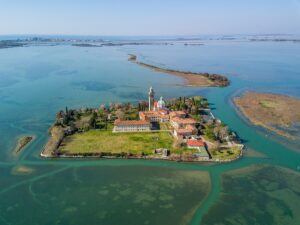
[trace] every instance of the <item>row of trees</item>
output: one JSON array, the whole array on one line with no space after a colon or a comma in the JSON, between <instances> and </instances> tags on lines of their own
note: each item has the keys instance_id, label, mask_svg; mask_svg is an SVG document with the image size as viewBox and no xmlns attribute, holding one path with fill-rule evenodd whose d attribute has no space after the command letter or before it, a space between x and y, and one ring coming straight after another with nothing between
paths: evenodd
<instances>
[{"instance_id":1,"label":"row of trees","mask_svg":"<svg viewBox=\"0 0 300 225\"><path fill-rule=\"evenodd\" d=\"M214 141L221 143L226 142L233 139L232 134L232 133L224 123L220 123L214 120L212 120L207 123L204 128L203 132L208 138Z\"/></svg>"},{"instance_id":2,"label":"row of trees","mask_svg":"<svg viewBox=\"0 0 300 225\"><path fill-rule=\"evenodd\" d=\"M171 99L167 101L167 107L171 109L172 110L182 110L186 111L190 114L192 115L196 115L199 113L199 109L206 108L208 108L209 104L206 98L203 98L199 96L197 96L195 97L188 98L184 97L180 97L175 99Z\"/></svg>"}]
</instances>

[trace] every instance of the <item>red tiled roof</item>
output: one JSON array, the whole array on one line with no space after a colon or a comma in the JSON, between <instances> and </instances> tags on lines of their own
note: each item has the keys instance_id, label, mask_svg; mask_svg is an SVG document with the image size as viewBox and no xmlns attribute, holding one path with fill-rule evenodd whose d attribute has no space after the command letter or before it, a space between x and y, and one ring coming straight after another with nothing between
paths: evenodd
<instances>
[{"instance_id":1,"label":"red tiled roof","mask_svg":"<svg viewBox=\"0 0 300 225\"><path fill-rule=\"evenodd\" d=\"M165 115L169 113L169 111L165 109L161 109L160 108L159 113Z\"/></svg>"},{"instance_id":2,"label":"red tiled roof","mask_svg":"<svg viewBox=\"0 0 300 225\"><path fill-rule=\"evenodd\" d=\"M191 131L196 131L197 130L195 126L194 125L190 125L190 124L186 126L186 129L193 130Z\"/></svg>"},{"instance_id":3,"label":"red tiled roof","mask_svg":"<svg viewBox=\"0 0 300 225\"><path fill-rule=\"evenodd\" d=\"M188 134L192 133L192 130L188 129L177 129L176 131L178 135L183 134L187 134L188 132Z\"/></svg>"},{"instance_id":4,"label":"red tiled roof","mask_svg":"<svg viewBox=\"0 0 300 225\"><path fill-rule=\"evenodd\" d=\"M149 118L153 117L168 118L168 115L163 114L157 111L145 111L143 112L139 112L139 115L143 117L147 117Z\"/></svg>"},{"instance_id":5,"label":"red tiled roof","mask_svg":"<svg viewBox=\"0 0 300 225\"><path fill-rule=\"evenodd\" d=\"M150 125L150 122L149 121L141 120L122 120L119 119L115 120L114 124L118 126L123 125L127 126L132 125Z\"/></svg>"},{"instance_id":6,"label":"red tiled roof","mask_svg":"<svg viewBox=\"0 0 300 225\"><path fill-rule=\"evenodd\" d=\"M177 123L184 124L196 124L197 122L197 121L191 118L183 118L185 119L177 117L173 117L171 120Z\"/></svg>"},{"instance_id":7,"label":"red tiled roof","mask_svg":"<svg viewBox=\"0 0 300 225\"><path fill-rule=\"evenodd\" d=\"M200 147L205 146L205 143L201 140L197 140L189 139L191 140L187 140L187 145L193 147Z\"/></svg>"},{"instance_id":8,"label":"red tiled roof","mask_svg":"<svg viewBox=\"0 0 300 225\"><path fill-rule=\"evenodd\" d=\"M170 114L171 117L184 115L185 117L186 113L183 111L171 111Z\"/></svg>"}]
</instances>

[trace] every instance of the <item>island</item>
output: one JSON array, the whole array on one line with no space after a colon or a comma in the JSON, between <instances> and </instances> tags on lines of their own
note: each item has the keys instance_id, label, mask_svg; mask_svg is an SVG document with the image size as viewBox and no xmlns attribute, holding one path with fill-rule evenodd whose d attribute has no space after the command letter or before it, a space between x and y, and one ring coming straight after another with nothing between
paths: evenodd
<instances>
[{"instance_id":1,"label":"island","mask_svg":"<svg viewBox=\"0 0 300 225\"><path fill-rule=\"evenodd\" d=\"M1 40L0 43L0 49L11 48L18 47L22 47L26 45L26 44L23 43L19 41L9 40Z\"/></svg>"},{"instance_id":2,"label":"island","mask_svg":"<svg viewBox=\"0 0 300 225\"><path fill-rule=\"evenodd\" d=\"M133 46L150 45L174 45L173 43L165 42L120 42L112 43L114 42L110 42L102 44L102 46L106 46L110 47L117 46Z\"/></svg>"},{"instance_id":3,"label":"island","mask_svg":"<svg viewBox=\"0 0 300 225\"><path fill-rule=\"evenodd\" d=\"M249 39L250 41L255 42L289 42L300 43L300 39L286 38L253 38Z\"/></svg>"},{"instance_id":4,"label":"island","mask_svg":"<svg viewBox=\"0 0 300 225\"><path fill-rule=\"evenodd\" d=\"M81 43L77 44L72 44L72 46L79 47L102 47L102 45L91 44L87 43Z\"/></svg>"},{"instance_id":5,"label":"island","mask_svg":"<svg viewBox=\"0 0 300 225\"><path fill-rule=\"evenodd\" d=\"M201 43L184 43L184 46L202 46L205 44Z\"/></svg>"},{"instance_id":6,"label":"island","mask_svg":"<svg viewBox=\"0 0 300 225\"><path fill-rule=\"evenodd\" d=\"M25 148L32 140L33 142L34 136L22 136L24 137L19 138L17 144L17 145L14 152L17 153L21 152L21 150Z\"/></svg>"},{"instance_id":7,"label":"island","mask_svg":"<svg viewBox=\"0 0 300 225\"><path fill-rule=\"evenodd\" d=\"M239 139L236 134L212 114L207 99L200 96L174 98L165 100L161 97L155 101L155 92L151 86L148 93L148 101L141 100L135 104L129 103L112 103L108 105L103 104L96 108L66 109L58 112L54 123L49 131L51 136L41 153L41 157L60 157L81 158L83 157L116 159L114 158L129 159L154 159L178 161L202 161L225 162L235 160L242 156L244 145L240 143Z\"/></svg>"},{"instance_id":8,"label":"island","mask_svg":"<svg viewBox=\"0 0 300 225\"><path fill-rule=\"evenodd\" d=\"M255 125L261 126L282 136L293 139L299 138L300 128L300 100L287 96L270 93L266 93L250 92L251 91L245 93L241 96L234 98L234 102L237 107L248 120Z\"/></svg>"},{"instance_id":9,"label":"island","mask_svg":"<svg viewBox=\"0 0 300 225\"><path fill-rule=\"evenodd\" d=\"M84 41L86 42L76 44L72 44L72 46L79 47L109 47L132 46L149 45L173 45L173 43L172 43L164 42L166 43L158 42L115 42L117 43L109 42L104 42L100 44L91 44L87 41Z\"/></svg>"},{"instance_id":10,"label":"island","mask_svg":"<svg viewBox=\"0 0 300 225\"><path fill-rule=\"evenodd\" d=\"M137 61L137 56L133 54L129 54L128 60L131 62L135 63L138 65L154 70L156 72L166 73L167 74L172 75L183 78L185 82L185 85L189 86L202 87L225 87L229 85L230 83L229 79L226 76L217 74L202 73L198 73L186 71L182 71L170 69L162 68L152 65Z\"/></svg>"}]
</instances>

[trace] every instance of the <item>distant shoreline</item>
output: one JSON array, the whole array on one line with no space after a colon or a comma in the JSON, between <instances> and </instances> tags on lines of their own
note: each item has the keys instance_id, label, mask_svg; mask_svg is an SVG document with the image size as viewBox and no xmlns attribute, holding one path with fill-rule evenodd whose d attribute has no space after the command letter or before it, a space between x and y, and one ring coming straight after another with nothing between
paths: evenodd
<instances>
[{"instance_id":1,"label":"distant shoreline","mask_svg":"<svg viewBox=\"0 0 300 225\"><path fill-rule=\"evenodd\" d=\"M226 76L217 74L202 73L198 73L186 71L182 71L163 68L137 61L137 56L133 54L129 54L128 60L139 65L153 70L157 72L160 72L172 75L183 78L185 81L185 85L187 86L202 87L225 87L229 85L230 83L229 79Z\"/></svg>"}]
</instances>

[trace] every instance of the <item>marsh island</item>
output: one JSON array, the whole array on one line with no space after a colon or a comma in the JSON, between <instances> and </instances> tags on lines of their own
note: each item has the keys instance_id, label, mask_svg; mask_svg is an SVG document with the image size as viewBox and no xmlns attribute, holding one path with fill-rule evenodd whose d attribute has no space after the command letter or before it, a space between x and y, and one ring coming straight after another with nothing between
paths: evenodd
<instances>
[{"instance_id":1,"label":"marsh island","mask_svg":"<svg viewBox=\"0 0 300 225\"><path fill-rule=\"evenodd\" d=\"M300 130L300 100L287 96L280 95L276 94L268 93L246 92L242 96L234 98L234 103L246 118L255 125L261 126L278 134L292 139L299 138Z\"/></svg>"}]
</instances>

